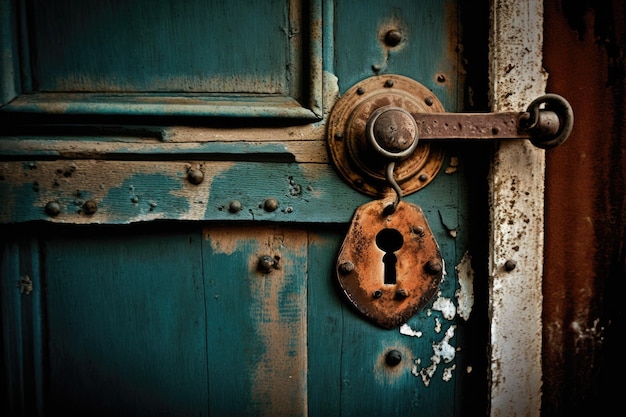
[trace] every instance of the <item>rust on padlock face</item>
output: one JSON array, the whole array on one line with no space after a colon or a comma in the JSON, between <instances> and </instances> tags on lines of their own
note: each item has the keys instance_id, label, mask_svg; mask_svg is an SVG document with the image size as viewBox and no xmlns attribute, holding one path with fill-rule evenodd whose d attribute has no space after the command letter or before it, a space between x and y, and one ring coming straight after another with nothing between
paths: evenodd
<instances>
[{"instance_id":1,"label":"rust on padlock face","mask_svg":"<svg viewBox=\"0 0 626 417\"><path fill-rule=\"evenodd\" d=\"M401 200L393 215L384 215L383 210L390 201L378 200L359 207L355 213L349 230L338 255L336 269L337 279L344 294L357 310L379 326L388 329L398 327L426 305L436 293L444 275L444 263L437 243L422 211L417 205Z\"/></svg>"}]
</instances>

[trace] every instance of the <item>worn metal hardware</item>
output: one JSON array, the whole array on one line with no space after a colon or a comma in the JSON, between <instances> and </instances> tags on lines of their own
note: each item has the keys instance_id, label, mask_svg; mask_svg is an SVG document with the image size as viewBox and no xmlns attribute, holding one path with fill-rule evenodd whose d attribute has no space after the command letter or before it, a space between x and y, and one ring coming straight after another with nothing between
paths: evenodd
<instances>
[{"instance_id":1,"label":"worn metal hardware","mask_svg":"<svg viewBox=\"0 0 626 417\"><path fill-rule=\"evenodd\" d=\"M391 74L371 77L353 86L340 98L331 111L328 126L328 147L331 160L343 179L362 193L376 197L386 196L392 189L398 196L410 194L426 186L440 170L443 160L442 141L457 140L492 140L496 139L527 140L539 148L550 149L562 144L568 137L573 129L574 115L570 104L561 96L554 94L546 94L532 101L525 112L484 113L446 113L436 96L423 85L406 77ZM396 163L390 175L389 166L390 160Z\"/></svg>"},{"instance_id":2,"label":"worn metal hardware","mask_svg":"<svg viewBox=\"0 0 626 417\"><path fill-rule=\"evenodd\" d=\"M47 214L52 217L55 217L59 215L61 210L60 204L56 201L51 201L46 204L45 209L46 214Z\"/></svg>"},{"instance_id":3,"label":"worn metal hardware","mask_svg":"<svg viewBox=\"0 0 626 417\"><path fill-rule=\"evenodd\" d=\"M198 185L202 183L204 179L204 174L200 169L194 168L190 168L187 173L187 178L190 183L194 185Z\"/></svg>"},{"instance_id":4,"label":"worn metal hardware","mask_svg":"<svg viewBox=\"0 0 626 417\"><path fill-rule=\"evenodd\" d=\"M387 31L384 37L384 41L387 46L390 47L394 47L401 43L403 39L403 35L402 34L399 30L394 29Z\"/></svg>"},{"instance_id":5,"label":"worn metal hardware","mask_svg":"<svg viewBox=\"0 0 626 417\"><path fill-rule=\"evenodd\" d=\"M401 362L402 358L402 356L401 352L395 349L393 349L388 352L387 353L385 357L385 361L388 366L393 367L397 366Z\"/></svg>"},{"instance_id":6,"label":"worn metal hardware","mask_svg":"<svg viewBox=\"0 0 626 417\"><path fill-rule=\"evenodd\" d=\"M241 202L237 200L233 200L229 202L228 209L230 213L236 213L242 210L243 207Z\"/></svg>"},{"instance_id":7,"label":"worn metal hardware","mask_svg":"<svg viewBox=\"0 0 626 417\"><path fill-rule=\"evenodd\" d=\"M82 206L82 212L87 215L92 215L96 213L98 207L96 202L92 200L87 200Z\"/></svg>"},{"instance_id":8,"label":"worn metal hardware","mask_svg":"<svg viewBox=\"0 0 626 417\"><path fill-rule=\"evenodd\" d=\"M443 267L444 263L437 243L422 211L417 205L401 200L395 212L390 215L385 214L385 209L389 204L389 199L372 201L363 205L356 210L350 226L339 253L336 266L336 276L345 297L362 314L381 327L388 329L394 328L404 323L414 314L426 305L436 293L445 272Z\"/></svg>"},{"instance_id":9,"label":"worn metal hardware","mask_svg":"<svg viewBox=\"0 0 626 417\"><path fill-rule=\"evenodd\" d=\"M517 265L516 261L510 259L506 261L504 265L504 269L508 272L509 272L513 271L516 267Z\"/></svg>"},{"instance_id":10,"label":"worn metal hardware","mask_svg":"<svg viewBox=\"0 0 626 417\"><path fill-rule=\"evenodd\" d=\"M272 197L268 198L264 201L263 206L264 210L268 212L272 212L276 210L279 206L279 204L278 200Z\"/></svg>"},{"instance_id":11,"label":"worn metal hardware","mask_svg":"<svg viewBox=\"0 0 626 417\"><path fill-rule=\"evenodd\" d=\"M260 272L265 273L269 273L273 270L278 269L278 264L279 260L277 257L273 257L269 255L263 255L258 258L257 268Z\"/></svg>"},{"instance_id":12,"label":"worn metal hardware","mask_svg":"<svg viewBox=\"0 0 626 417\"><path fill-rule=\"evenodd\" d=\"M418 137L411 131L419 128L412 115L432 112L443 113L444 107L428 88L407 77L396 75L385 75L368 78L350 88L337 102L332 109L328 124L328 148L331 160L343 179L364 194L376 197L383 197L391 190L386 170L391 161L395 162L393 178L398 184L403 194L409 194L426 186L435 176L443 164L444 152L441 144L418 141ZM401 137L396 137L395 132L401 133ZM397 126L389 131L389 126Z\"/></svg>"}]
</instances>

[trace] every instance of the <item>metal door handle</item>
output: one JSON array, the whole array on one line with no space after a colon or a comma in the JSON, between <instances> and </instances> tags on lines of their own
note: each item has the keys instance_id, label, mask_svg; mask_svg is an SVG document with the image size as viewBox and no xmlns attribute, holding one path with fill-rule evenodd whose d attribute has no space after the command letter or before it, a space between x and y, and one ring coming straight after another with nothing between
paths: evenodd
<instances>
[{"instance_id":1,"label":"metal door handle","mask_svg":"<svg viewBox=\"0 0 626 417\"><path fill-rule=\"evenodd\" d=\"M328 149L333 163L344 179L356 189L366 194L377 197L387 194L390 188L397 193L396 206L401 195L406 195L421 189L431 181L438 172L443 162L444 153L437 142L453 140L493 140L497 139L528 140L538 148L551 149L565 142L573 129L574 117L570 104L561 96L554 94L546 94L532 101L526 110L521 112L479 113L447 113L438 99L428 88L410 78L398 75L383 75L369 78L350 88L337 102L331 112L328 124Z\"/></svg>"}]
</instances>

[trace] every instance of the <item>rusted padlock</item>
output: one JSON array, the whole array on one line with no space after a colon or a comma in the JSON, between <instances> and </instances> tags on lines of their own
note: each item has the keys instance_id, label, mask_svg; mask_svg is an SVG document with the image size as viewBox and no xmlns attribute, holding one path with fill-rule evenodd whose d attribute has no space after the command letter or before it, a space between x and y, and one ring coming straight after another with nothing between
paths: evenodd
<instances>
[{"instance_id":1,"label":"rusted padlock","mask_svg":"<svg viewBox=\"0 0 626 417\"><path fill-rule=\"evenodd\" d=\"M390 203L388 200L376 200L359 207L356 211L338 256L336 270L338 281L347 299L364 315L379 326L389 329L398 327L426 305L436 293L445 273L444 262L437 243L420 206L400 200L392 214L385 214Z\"/></svg>"}]
</instances>

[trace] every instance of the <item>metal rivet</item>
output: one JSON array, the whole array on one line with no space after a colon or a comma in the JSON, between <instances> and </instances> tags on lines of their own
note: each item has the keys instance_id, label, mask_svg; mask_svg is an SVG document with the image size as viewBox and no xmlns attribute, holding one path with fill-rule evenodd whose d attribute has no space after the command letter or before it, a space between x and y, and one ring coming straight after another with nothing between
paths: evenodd
<instances>
[{"instance_id":1,"label":"metal rivet","mask_svg":"<svg viewBox=\"0 0 626 417\"><path fill-rule=\"evenodd\" d=\"M382 291L380 290L375 290L372 295L374 299L378 299L378 298L382 297Z\"/></svg>"},{"instance_id":2,"label":"metal rivet","mask_svg":"<svg viewBox=\"0 0 626 417\"><path fill-rule=\"evenodd\" d=\"M342 263L341 263L339 267L339 271L344 275L349 273L353 271L355 267L353 263L350 261L346 261Z\"/></svg>"},{"instance_id":3,"label":"metal rivet","mask_svg":"<svg viewBox=\"0 0 626 417\"><path fill-rule=\"evenodd\" d=\"M397 46L402 40L402 35L400 31L394 29L387 32L384 39L386 45L392 47Z\"/></svg>"},{"instance_id":4,"label":"metal rivet","mask_svg":"<svg viewBox=\"0 0 626 417\"><path fill-rule=\"evenodd\" d=\"M409 295L406 289L400 288L402 289L398 289L395 294L396 299L401 300L408 298Z\"/></svg>"},{"instance_id":5,"label":"metal rivet","mask_svg":"<svg viewBox=\"0 0 626 417\"><path fill-rule=\"evenodd\" d=\"M429 96L424 99L425 104L429 106L432 106L433 104L433 98Z\"/></svg>"},{"instance_id":6,"label":"metal rivet","mask_svg":"<svg viewBox=\"0 0 626 417\"><path fill-rule=\"evenodd\" d=\"M442 265L439 261L432 259L426 263L425 267L428 273L435 274L442 272Z\"/></svg>"},{"instance_id":7,"label":"metal rivet","mask_svg":"<svg viewBox=\"0 0 626 417\"><path fill-rule=\"evenodd\" d=\"M423 236L425 234L424 229L422 226L416 226L411 229L413 233L417 234L421 236Z\"/></svg>"},{"instance_id":8,"label":"metal rivet","mask_svg":"<svg viewBox=\"0 0 626 417\"><path fill-rule=\"evenodd\" d=\"M203 172L202 171L198 169L193 168L188 170L187 177L188 180L191 184L198 185L203 182L204 176Z\"/></svg>"},{"instance_id":9,"label":"metal rivet","mask_svg":"<svg viewBox=\"0 0 626 417\"><path fill-rule=\"evenodd\" d=\"M359 95L363 95L365 92L365 90L361 87L360 86L357 90L357 94Z\"/></svg>"},{"instance_id":10,"label":"metal rivet","mask_svg":"<svg viewBox=\"0 0 626 417\"><path fill-rule=\"evenodd\" d=\"M136 197L132 197L131 199L131 202L136 204L137 203L139 202L139 198L135 196Z\"/></svg>"},{"instance_id":11,"label":"metal rivet","mask_svg":"<svg viewBox=\"0 0 626 417\"><path fill-rule=\"evenodd\" d=\"M442 83L446 81L446 79L444 75L442 74L438 74L437 77L437 82L438 82Z\"/></svg>"},{"instance_id":12,"label":"metal rivet","mask_svg":"<svg viewBox=\"0 0 626 417\"><path fill-rule=\"evenodd\" d=\"M45 207L45 211L49 216L54 217L55 217L60 214L60 210L61 210L59 203L55 201L52 201L47 203Z\"/></svg>"},{"instance_id":13,"label":"metal rivet","mask_svg":"<svg viewBox=\"0 0 626 417\"><path fill-rule=\"evenodd\" d=\"M335 140L340 141L344 140L343 139L343 134L340 132L336 132L334 136Z\"/></svg>"},{"instance_id":14,"label":"metal rivet","mask_svg":"<svg viewBox=\"0 0 626 417\"><path fill-rule=\"evenodd\" d=\"M390 350L386 355L385 360L387 365L392 367L396 366L400 363L402 359L402 355L400 351L393 349L395 350Z\"/></svg>"},{"instance_id":15,"label":"metal rivet","mask_svg":"<svg viewBox=\"0 0 626 417\"><path fill-rule=\"evenodd\" d=\"M277 259L268 255L263 255L259 257L259 258L257 266L258 270L262 272L267 273L271 272L272 269L276 269Z\"/></svg>"},{"instance_id":16,"label":"metal rivet","mask_svg":"<svg viewBox=\"0 0 626 417\"><path fill-rule=\"evenodd\" d=\"M278 207L279 206L279 202L274 198L269 198L264 201L264 202L263 206L266 211L271 212L275 211Z\"/></svg>"},{"instance_id":17,"label":"metal rivet","mask_svg":"<svg viewBox=\"0 0 626 417\"><path fill-rule=\"evenodd\" d=\"M500 129L498 127L494 127L491 129L492 133L492 134L497 135L499 133Z\"/></svg>"},{"instance_id":18,"label":"metal rivet","mask_svg":"<svg viewBox=\"0 0 626 417\"><path fill-rule=\"evenodd\" d=\"M385 87L389 88L394 86L394 81L392 80L387 80L385 83Z\"/></svg>"},{"instance_id":19,"label":"metal rivet","mask_svg":"<svg viewBox=\"0 0 626 417\"><path fill-rule=\"evenodd\" d=\"M504 265L505 270L509 272L513 271L516 267L516 261L512 260L507 260Z\"/></svg>"},{"instance_id":20,"label":"metal rivet","mask_svg":"<svg viewBox=\"0 0 626 417\"><path fill-rule=\"evenodd\" d=\"M372 65L372 70L377 73L381 71L382 67L380 65L376 64Z\"/></svg>"},{"instance_id":21,"label":"metal rivet","mask_svg":"<svg viewBox=\"0 0 626 417\"><path fill-rule=\"evenodd\" d=\"M229 204L228 208L229 212L234 213L235 213L239 212L242 208L242 203L237 200L232 200Z\"/></svg>"},{"instance_id":22,"label":"metal rivet","mask_svg":"<svg viewBox=\"0 0 626 417\"><path fill-rule=\"evenodd\" d=\"M429 178L430 177L426 174L424 173L420 175L419 178L420 181L423 182L427 181Z\"/></svg>"},{"instance_id":23,"label":"metal rivet","mask_svg":"<svg viewBox=\"0 0 626 417\"><path fill-rule=\"evenodd\" d=\"M84 214L88 215L92 215L96 213L97 209L97 204L96 202L92 200L87 200L82 206L82 210Z\"/></svg>"},{"instance_id":24,"label":"metal rivet","mask_svg":"<svg viewBox=\"0 0 626 417\"><path fill-rule=\"evenodd\" d=\"M364 181L361 179L356 179L354 182L355 186L358 188L362 188L364 185Z\"/></svg>"}]
</instances>

